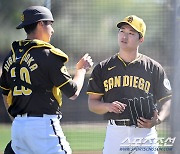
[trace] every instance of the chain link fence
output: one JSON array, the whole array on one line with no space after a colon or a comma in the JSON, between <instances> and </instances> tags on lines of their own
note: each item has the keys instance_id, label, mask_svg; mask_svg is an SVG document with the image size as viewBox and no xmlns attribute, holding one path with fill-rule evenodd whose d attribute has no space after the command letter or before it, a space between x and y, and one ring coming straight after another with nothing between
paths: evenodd
<instances>
[{"instance_id":1,"label":"chain link fence","mask_svg":"<svg viewBox=\"0 0 180 154\"><path fill-rule=\"evenodd\" d=\"M180 117L178 109L179 111L179 83L177 84L179 73L175 74L176 70L179 70L179 33L180 17L179 0L153 0L149 1L141 0L128 0L124 1L116 0L68 0L33 0L29 1L21 1L23 5L17 7L15 11L17 17L12 19L10 17L12 12L9 12L9 16L4 13L0 18L1 22L4 18L12 20L8 24L5 20L6 25L2 25L2 30L0 33L1 37L6 29L7 34L1 42L0 57L1 64L4 57L10 49L10 42L17 39L24 39L25 35L23 31L17 31L15 28L19 21L22 10L31 5L44 5L51 9L54 16L55 21L53 25L55 33L53 35L51 43L62 50L69 55L70 60L67 66L73 76L75 63L87 52L91 55L94 60L95 64L118 52L118 46L117 39L118 29L115 25L126 16L134 14L144 19L147 26L147 31L145 37L145 41L140 48L140 52L156 60L163 65L171 82L175 92L175 94L172 111L172 121L170 117L162 124L158 128L161 136L169 136L173 135L176 136L176 132L179 133L178 119ZM96 115L88 111L86 89L87 82L89 75L86 76L85 85L80 96L76 101L72 102L66 98L64 98L64 102L62 108L63 118L62 122L74 124L79 123L104 122L102 116ZM8 117L2 102L2 98L0 99L1 108L0 111L3 118L0 119L1 122L9 122ZM171 134L171 129L175 131ZM0 6L2 8L3 0ZM175 127L171 127L172 124Z\"/></svg>"}]
</instances>

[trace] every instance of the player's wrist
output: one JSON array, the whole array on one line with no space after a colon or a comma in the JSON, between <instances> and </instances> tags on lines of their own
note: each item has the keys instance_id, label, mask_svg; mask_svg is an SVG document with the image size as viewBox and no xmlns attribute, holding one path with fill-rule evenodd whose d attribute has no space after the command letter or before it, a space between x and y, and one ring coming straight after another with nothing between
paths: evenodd
<instances>
[{"instance_id":1,"label":"player's wrist","mask_svg":"<svg viewBox=\"0 0 180 154\"><path fill-rule=\"evenodd\" d=\"M106 113L109 112L111 112L110 107L111 104L109 103L103 103Z\"/></svg>"},{"instance_id":2,"label":"player's wrist","mask_svg":"<svg viewBox=\"0 0 180 154\"><path fill-rule=\"evenodd\" d=\"M76 72L81 74L83 74L81 73L86 74L86 69L84 68L80 68L75 70L77 71Z\"/></svg>"},{"instance_id":3,"label":"player's wrist","mask_svg":"<svg viewBox=\"0 0 180 154\"><path fill-rule=\"evenodd\" d=\"M160 118L158 117L156 121L156 125L158 125L162 122Z\"/></svg>"}]
</instances>

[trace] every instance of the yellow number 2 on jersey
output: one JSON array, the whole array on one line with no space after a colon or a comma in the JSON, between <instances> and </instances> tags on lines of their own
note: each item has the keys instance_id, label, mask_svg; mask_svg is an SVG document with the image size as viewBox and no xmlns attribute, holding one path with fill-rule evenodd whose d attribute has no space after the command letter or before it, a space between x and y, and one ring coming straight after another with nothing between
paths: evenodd
<instances>
[{"instance_id":1,"label":"yellow number 2 on jersey","mask_svg":"<svg viewBox=\"0 0 180 154\"><path fill-rule=\"evenodd\" d=\"M19 88L16 86L14 88L13 92L13 96L26 95L30 95L32 92L32 90L25 87L21 85L21 89L17 89ZM27 68L26 67L22 67L20 70L20 79L23 81L27 82L27 83L31 84L29 72ZM11 70L11 75L12 79L14 77L16 77L15 71L15 67L14 66Z\"/></svg>"}]
</instances>

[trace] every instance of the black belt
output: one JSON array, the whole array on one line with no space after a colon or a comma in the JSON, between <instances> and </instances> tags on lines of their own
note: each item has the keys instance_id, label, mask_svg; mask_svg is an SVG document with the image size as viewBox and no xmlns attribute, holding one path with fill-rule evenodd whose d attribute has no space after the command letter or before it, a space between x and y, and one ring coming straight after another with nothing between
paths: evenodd
<instances>
[{"instance_id":1,"label":"black belt","mask_svg":"<svg viewBox=\"0 0 180 154\"><path fill-rule=\"evenodd\" d=\"M134 125L130 120L130 119L114 120L110 119L112 120L109 120L109 122L111 125L124 126L130 126Z\"/></svg>"},{"instance_id":2,"label":"black belt","mask_svg":"<svg viewBox=\"0 0 180 154\"><path fill-rule=\"evenodd\" d=\"M19 114L16 116L21 117L43 117L43 114L34 114L26 113L24 114Z\"/></svg>"}]
</instances>

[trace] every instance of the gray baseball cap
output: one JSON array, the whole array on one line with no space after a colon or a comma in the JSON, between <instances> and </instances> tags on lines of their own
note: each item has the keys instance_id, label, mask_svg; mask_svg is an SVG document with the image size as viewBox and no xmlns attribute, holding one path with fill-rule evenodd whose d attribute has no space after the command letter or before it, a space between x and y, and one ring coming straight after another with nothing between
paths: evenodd
<instances>
[{"instance_id":1,"label":"gray baseball cap","mask_svg":"<svg viewBox=\"0 0 180 154\"><path fill-rule=\"evenodd\" d=\"M21 17L21 23L15 28L18 29L24 28L24 26L29 25L35 23L39 21L54 21L53 16L50 10L47 8L43 6L33 6L29 7L23 11L23 13Z\"/></svg>"}]
</instances>

